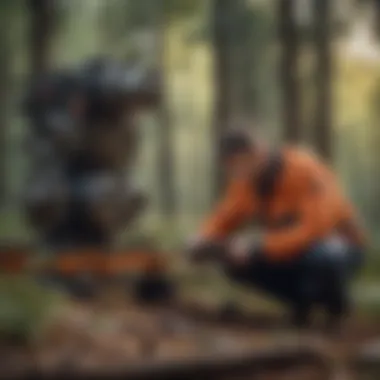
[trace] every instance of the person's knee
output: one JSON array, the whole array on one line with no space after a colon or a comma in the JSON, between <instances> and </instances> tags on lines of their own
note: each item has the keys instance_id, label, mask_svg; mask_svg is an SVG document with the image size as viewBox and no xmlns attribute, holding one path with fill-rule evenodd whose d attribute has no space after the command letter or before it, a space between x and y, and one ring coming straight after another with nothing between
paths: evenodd
<instances>
[{"instance_id":1,"label":"person's knee","mask_svg":"<svg viewBox=\"0 0 380 380\"><path fill-rule=\"evenodd\" d=\"M308 264L327 272L341 270L343 271L356 264L353 259L353 249L349 243L340 237L332 236L333 237L328 237L314 245L306 255L311 263Z\"/></svg>"}]
</instances>

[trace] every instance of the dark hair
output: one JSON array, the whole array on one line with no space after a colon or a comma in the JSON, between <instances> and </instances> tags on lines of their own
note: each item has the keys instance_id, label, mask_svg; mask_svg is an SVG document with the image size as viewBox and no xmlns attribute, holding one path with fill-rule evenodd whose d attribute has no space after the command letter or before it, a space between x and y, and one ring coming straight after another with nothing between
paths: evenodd
<instances>
[{"instance_id":1,"label":"dark hair","mask_svg":"<svg viewBox=\"0 0 380 380\"><path fill-rule=\"evenodd\" d=\"M244 130L229 130L221 137L219 146L221 158L226 158L232 155L239 153L249 152L254 149L254 143L248 131Z\"/></svg>"}]
</instances>

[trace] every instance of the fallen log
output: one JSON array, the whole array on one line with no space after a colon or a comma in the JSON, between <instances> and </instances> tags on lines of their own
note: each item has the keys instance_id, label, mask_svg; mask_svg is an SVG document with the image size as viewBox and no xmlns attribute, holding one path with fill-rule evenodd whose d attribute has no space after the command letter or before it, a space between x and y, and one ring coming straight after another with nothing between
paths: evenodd
<instances>
[{"instance_id":1,"label":"fallen log","mask_svg":"<svg viewBox=\"0 0 380 380\"><path fill-rule=\"evenodd\" d=\"M363 346L356 352L352 355L349 361L353 371L354 371L360 375L371 375L371 378L380 378L380 341L376 341L371 343L370 343Z\"/></svg>"},{"instance_id":2,"label":"fallen log","mask_svg":"<svg viewBox=\"0 0 380 380\"><path fill-rule=\"evenodd\" d=\"M328 370L329 366L324 357L319 351L307 346L298 345L291 347L281 347L235 354L231 355L216 355L173 361L156 361L131 364L116 368L106 368L92 372L76 369L56 371L43 371L36 368L18 376L12 376L13 380L29 379L62 380L71 376L80 379L96 380L105 378L114 380L119 379L139 380L176 379L231 379L237 376L256 374L265 371L282 371L301 366L310 366L323 373Z\"/></svg>"}]
</instances>

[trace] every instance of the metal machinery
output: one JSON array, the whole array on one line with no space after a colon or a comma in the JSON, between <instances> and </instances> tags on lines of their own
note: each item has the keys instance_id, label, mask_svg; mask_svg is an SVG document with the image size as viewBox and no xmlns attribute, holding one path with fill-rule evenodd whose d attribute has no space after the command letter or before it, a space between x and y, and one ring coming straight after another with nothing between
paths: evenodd
<instances>
[{"instance_id":1,"label":"metal machinery","mask_svg":"<svg viewBox=\"0 0 380 380\"><path fill-rule=\"evenodd\" d=\"M138 296L148 299L167 295L170 287L162 276L166 266L161 256L143 250L115 252L112 247L115 235L130 224L142 211L146 201L145 195L138 189L134 189L128 174L138 147L138 134L133 121L135 112L156 106L160 97L154 75L136 67L129 67L105 58L89 60L72 69L49 73L31 83L25 103L25 111L30 124L30 133L27 144L31 160L30 174L25 189L27 216L32 227L37 230L43 250L52 253L52 258L43 270L56 280L64 281L75 295L93 295L96 290L96 284L101 284L103 280L133 271L139 272Z\"/></svg>"}]
</instances>

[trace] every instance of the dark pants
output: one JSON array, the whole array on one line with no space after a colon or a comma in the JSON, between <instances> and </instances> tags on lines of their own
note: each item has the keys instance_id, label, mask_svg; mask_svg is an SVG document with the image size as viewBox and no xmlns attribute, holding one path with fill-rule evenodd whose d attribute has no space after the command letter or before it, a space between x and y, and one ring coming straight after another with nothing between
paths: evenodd
<instances>
[{"instance_id":1,"label":"dark pants","mask_svg":"<svg viewBox=\"0 0 380 380\"><path fill-rule=\"evenodd\" d=\"M315 305L323 305L331 314L342 314L348 306L348 295L349 282L358 271L362 264L363 254L360 248L346 243L339 245L335 244L328 238L323 241L313 245L310 249L289 262L270 262L265 258L265 254L253 259L251 263L243 268L227 267L226 272L230 279L244 285L253 287L293 307L307 309Z\"/></svg>"}]
</instances>

